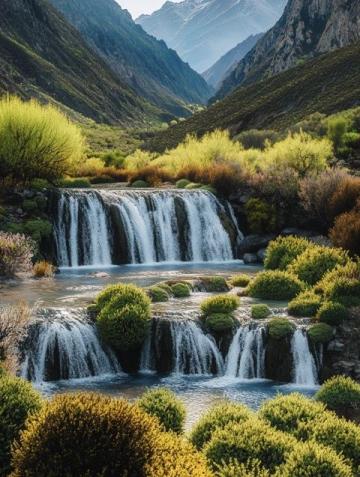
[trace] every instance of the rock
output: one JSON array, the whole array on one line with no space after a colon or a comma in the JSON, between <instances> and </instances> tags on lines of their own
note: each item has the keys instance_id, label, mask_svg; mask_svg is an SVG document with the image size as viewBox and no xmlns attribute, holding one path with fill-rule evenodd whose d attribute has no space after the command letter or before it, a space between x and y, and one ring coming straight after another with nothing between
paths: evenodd
<instances>
[{"instance_id":1,"label":"rock","mask_svg":"<svg viewBox=\"0 0 360 477\"><path fill-rule=\"evenodd\" d=\"M298 228L292 228L288 227L290 228L286 228L281 231L280 235L285 236L293 235L294 236L309 238L317 235L317 233L313 231L306 230Z\"/></svg>"},{"instance_id":2,"label":"rock","mask_svg":"<svg viewBox=\"0 0 360 477\"><path fill-rule=\"evenodd\" d=\"M257 254L247 253L243 255L243 260L245 264L255 264L259 262L259 260Z\"/></svg>"},{"instance_id":3,"label":"rock","mask_svg":"<svg viewBox=\"0 0 360 477\"><path fill-rule=\"evenodd\" d=\"M31 199L35 197L36 194L33 190L29 190L25 189L22 193L23 198L27 199Z\"/></svg>"},{"instance_id":4,"label":"rock","mask_svg":"<svg viewBox=\"0 0 360 477\"><path fill-rule=\"evenodd\" d=\"M292 377L293 361L291 349L291 339L287 338L278 340L268 337L266 346L265 357L265 375L267 379L283 382L292 382Z\"/></svg>"},{"instance_id":5,"label":"rock","mask_svg":"<svg viewBox=\"0 0 360 477\"><path fill-rule=\"evenodd\" d=\"M266 248L264 248L260 249L257 253L257 256L258 260L260 263L264 263L266 254Z\"/></svg>"},{"instance_id":6,"label":"rock","mask_svg":"<svg viewBox=\"0 0 360 477\"><path fill-rule=\"evenodd\" d=\"M344 348L345 344L338 340L334 340L330 342L327 348L329 352L330 351L337 352L341 352Z\"/></svg>"},{"instance_id":7,"label":"rock","mask_svg":"<svg viewBox=\"0 0 360 477\"><path fill-rule=\"evenodd\" d=\"M328 237L320 235L316 235L318 236L311 237L308 239L312 242L317 245L332 247L333 245L331 241Z\"/></svg>"},{"instance_id":8,"label":"rock","mask_svg":"<svg viewBox=\"0 0 360 477\"><path fill-rule=\"evenodd\" d=\"M108 273L104 272L92 272L94 273L90 273L89 276L93 278L110 278L110 275Z\"/></svg>"},{"instance_id":9,"label":"rock","mask_svg":"<svg viewBox=\"0 0 360 477\"><path fill-rule=\"evenodd\" d=\"M257 253L259 250L267 247L270 241L274 240L276 238L276 234L257 235L253 234L254 235L249 235L239 242L237 249L239 257L247 253Z\"/></svg>"}]
</instances>

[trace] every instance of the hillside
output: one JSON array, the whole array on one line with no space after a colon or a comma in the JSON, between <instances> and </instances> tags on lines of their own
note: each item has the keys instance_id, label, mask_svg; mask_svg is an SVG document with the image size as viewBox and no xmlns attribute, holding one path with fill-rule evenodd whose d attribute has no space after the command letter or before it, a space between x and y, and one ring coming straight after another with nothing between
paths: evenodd
<instances>
[{"instance_id":1,"label":"hillside","mask_svg":"<svg viewBox=\"0 0 360 477\"><path fill-rule=\"evenodd\" d=\"M251 35L266 31L273 26L281 15L287 0L184 0L178 3L167 1L162 8L150 15L143 15L136 20L148 33L164 40L169 46L177 51L182 59L187 62L197 71L202 73L208 69L225 54L231 49Z\"/></svg>"},{"instance_id":2,"label":"hillside","mask_svg":"<svg viewBox=\"0 0 360 477\"><path fill-rule=\"evenodd\" d=\"M231 134L235 135L243 130L254 128L277 129L285 128L299 121L308 115L315 112L331 113L352 107L360 104L360 43L349 47L343 48L311 60L300 66L290 69L271 78L246 87L240 87L223 100L218 102L206 110L156 136L148 142L147 148L152 150L159 151L174 147L185 138L187 134L195 133L200 135L218 128L223 129L230 129Z\"/></svg>"},{"instance_id":3,"label":"hillside","mask_svg":"<svg viewBox=\"0 0 360 477\"><path fill-rule=\"evenodd\" d=\"M290 0L282 16L275 26L267 32L264 36L245 57L224 81L222 86L214 99L223 98L238 86L252 83L260 79L274 75L318 55L352 44L360 39L360 2L356 0Z\"/></svg>"},{"instance_id":4,"label":"hillside","mask_svg":"<svg viewBox=\"0 0 360 477\"><path fill-rule=\"evenodd\" d=\"M220 86L225 77L229 75L233 69L237 64L255 45L264 34L260 33L258 34L249 36L247 39L240 43L223 56L210 68L202 74L204 78L210 85L216 89Z\"/></svg>"},{"instance_id":5,"label":"hillside","mask_svg":"<svg viewBox=\"0 0 360 477\"><path fill-rule=\"evenodd\" d=\"M183 116L188 116L190 111L186 104L191 103L205 103L212 93L212 89L206 83L202 77L181 60L175 51L169 49L163 41L159 41L149 35L138 25L134 22L128 12L124 10L113 0L50 0L54 6L60 10L71 24L80 32L84 39L107 63L118 76L140 95L146 98L152 103L174 115Z\"/></svg>"},{"instance_id":6,"label":"hillside","mask_svg":"<svg viewBox=\"0 0 360 477\"><path fill-rule=\"evenodd\" d=\"M0 21L0 94L13 93L25 98L35 97L43 101L51 100L97 121L113 123L118 122L125 124L136 121L141 122L159 112L134 93L125 83L121 82L102 60L87 47L76 30L45 0L1 0Z\"/></svg>"}]
</instances>

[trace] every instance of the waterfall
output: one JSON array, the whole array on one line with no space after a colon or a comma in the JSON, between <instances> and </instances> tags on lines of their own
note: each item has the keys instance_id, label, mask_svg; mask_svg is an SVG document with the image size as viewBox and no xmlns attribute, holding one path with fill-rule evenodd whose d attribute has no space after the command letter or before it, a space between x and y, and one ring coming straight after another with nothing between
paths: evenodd
<instances>
[{"instance_id":1,"label":"waterfall","mask_svg":"<svg viewBox=\"0 0 360 477\"><path fill-rule=\"evenodd\" d=\"M98 338L95 326L87 320L85 313L80 311L50 310L34 323L29 338L21 373L24 378L37 382L62 379L73 379L119 373L121 369L112 351L103 349Z\"/></svg>"},{"instance_id":2,"label":"waterfall","mask_svg":"<svg viewBox=\"0 0 360 477\"><path fill-rule=\"evenodd\" d=\"M233 250L234 246L221 218L226 218L226 223L232 230L231 236L237 240L241 234L230 204L223 205L214 195L206 191L177 191L83 190L66 190L57 196L54 229L58 262L60 266L107 266L113 263L142 263L188 261L227 261L234 259Z\"/></svg>"},{"instance_id":3,"label":"waterfall","mask_svg":"<svg viewBox=\"0 0 360 477\"><path fill-rule=\"evenodd\" d=\"M264 378L264 364L265 356L264 337L265 331L263 327L240 326L235 334L229 349L228 355L226 361L226 366L225 375L231 377L237 377L244 379Z\"/></svg>"},{"instance_id":4,"label":"waterfall","mask_svg":"<svg viewBox=\"0 0 360 477\"><path fill-rule=\"evenodd\" d=\"M293 358L293 382L300 385L313 386L317 383L317 371L315 361L310 351L306 331L305 329L297 328L294 333L291 343L291 347Z\"/></svg>"}]
</instances>

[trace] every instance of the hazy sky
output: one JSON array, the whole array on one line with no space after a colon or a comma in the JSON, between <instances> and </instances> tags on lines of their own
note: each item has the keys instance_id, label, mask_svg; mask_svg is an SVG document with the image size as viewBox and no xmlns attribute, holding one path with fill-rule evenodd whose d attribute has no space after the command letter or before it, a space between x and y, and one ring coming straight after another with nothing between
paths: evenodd
<instances>
[{"instance_id":1,"label":"hazy sky","mask_svg":"<svg viewBox=\"0 0 360 477\"><path fill-rule=\"evenodd\" d=\"M138 16L143 13L151 13L160 8L164 4L166 0L117 0L119 4L120 4L122 8L126 8L132 15L135 20ZM171 0L174 1L182 1L180 0Z\"/></svg>"}]
</instances>

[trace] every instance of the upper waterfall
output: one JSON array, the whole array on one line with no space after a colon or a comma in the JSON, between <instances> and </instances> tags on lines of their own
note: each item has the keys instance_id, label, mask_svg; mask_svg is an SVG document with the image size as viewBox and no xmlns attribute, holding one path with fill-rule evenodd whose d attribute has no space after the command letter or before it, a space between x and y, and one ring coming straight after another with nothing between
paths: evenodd
<instances>
[{"instance_id":1,"label":"upper waterfall","mask_svg":"<svg viewBox=\"0 0 360 477\"><path fill-rule=\"evenodd\" d=\"M230 204L221 202L210 192L197 190L193 191L159 190L140 191L118 190L70 190L61 192L54 202L55 214L54 234L59 266L107 266L112 264L187 261L225 261L234 259L234 247L240 233Z\"/></svg>"}]
</instances>

